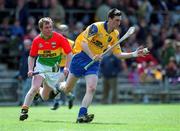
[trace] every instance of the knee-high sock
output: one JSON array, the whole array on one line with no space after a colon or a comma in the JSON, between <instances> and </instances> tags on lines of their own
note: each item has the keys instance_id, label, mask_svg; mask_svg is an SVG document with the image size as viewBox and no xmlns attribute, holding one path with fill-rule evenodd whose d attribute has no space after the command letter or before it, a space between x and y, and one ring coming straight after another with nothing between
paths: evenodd
<instances>
[{"instance_id":1,"label":"knee-high sock","mask_svg":"<svg viewBox=\"0 0 180 131\"><path fill-rule=\"evenodd\" d=\"M78 117L82 116L88 113L88 109L87 109L91 103L93 98L93 93L91 92L86 92L86 93L83 99L81 107L79 111Z\"/></svg>"}]
</instances>

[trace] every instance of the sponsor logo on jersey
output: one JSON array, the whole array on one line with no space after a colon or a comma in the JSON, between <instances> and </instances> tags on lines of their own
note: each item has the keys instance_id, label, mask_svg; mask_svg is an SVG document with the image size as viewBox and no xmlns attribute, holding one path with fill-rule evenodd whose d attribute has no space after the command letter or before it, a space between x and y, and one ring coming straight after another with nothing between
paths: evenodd
<instances>
[{"instance_id":1,"label":"sponsor logo on jersey","mask_svg":"<svg viewBox=\"0 0 180 131\"><path fill-rule=\"evenodd\" d=\"M53 49L54 48L56 47L56 42L52 42L51 44Z\"/></svg>"},{"instance_id":2,"label":"sponsor logo on jersey","mask_svg":"<svg viewBox=\"0 0 180 131\"><path fill-rule=\"evenodd\" d=\"M102 43L99 41L92 41L93 44L100 48L103 48L104 47Z\"/></svg>"}]
</instances>

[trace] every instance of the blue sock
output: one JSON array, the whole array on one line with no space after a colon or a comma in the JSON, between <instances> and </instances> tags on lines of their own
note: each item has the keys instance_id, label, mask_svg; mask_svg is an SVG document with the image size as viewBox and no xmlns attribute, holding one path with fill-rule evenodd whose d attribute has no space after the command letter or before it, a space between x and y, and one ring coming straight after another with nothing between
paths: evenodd
<instances>
[{"instance_id":1,"label":"blue sock","mask_svg":"<svg viewBox=\"0 0 180 131\"><path fill-rule=\"evenodd\" d=\"M80 117L86 114L87 114L87 108L85 107L81 107L79 111L78 117Z\"/></svg>"}]
</instances>

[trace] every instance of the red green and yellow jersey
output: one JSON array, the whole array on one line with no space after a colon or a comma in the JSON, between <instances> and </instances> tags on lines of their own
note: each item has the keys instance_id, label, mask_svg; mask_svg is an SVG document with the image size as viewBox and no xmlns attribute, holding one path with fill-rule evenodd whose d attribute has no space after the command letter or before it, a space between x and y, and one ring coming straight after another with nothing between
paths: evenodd
<instances>
[{"instance_id":1,"label":"red green and yellow jersey","mask_svg":"<svg viewBox=\"0 0 180 131\"><path fill-rule=\"evenodd\" d=\"M62 58L60 63L59 64L60 67L64 67L66 63L66 53L65 55L64 51L62 51L62 57L60 58ZM74 44L74 41L73 41L69 39L67 39L71 47L72 48Z\"/></svg>"},{"instance_id":2,"label":"red green and yellow jersey","mask_svg":"<svg viewBox=\"0 0 180 131\"><path fill-rule=\"evenodd\" d=\"M81 43L84 41L86 43L87 43L89 48L94 55L97 54L101 54L110 46L114 44L118 41L119 37L119 33L118 30L113 30L112 32L108 33L107 30L107 21L103 22L98 22L94 23L86 28L86 30L81 33L77 38L75 42L74 48L73 49L73 53L78 53L82 51ZM113 48L112 52L115 54L121 53L121 50L120 45L119 45L114 48Z\"/></svg>"},{"instance_id":3,"label":"red green and yellow jersey","mask_svg":"<svg viewBox=\"0 0 180 131\"><path fill-rule=\"evenodd\" d=\"M61 62L62 50L63 50L65 54L67 54L71 52L71 48L69 44L69 43L65 37L60 34L56 32L52 32L52 34L48 39L44 39L43 33L39 35L33 40L30 52L30 56L34 57L38 56L37 61L42 64L45 65L50 66L54 66L56 64Z\"/></svg>"}]
</instances>

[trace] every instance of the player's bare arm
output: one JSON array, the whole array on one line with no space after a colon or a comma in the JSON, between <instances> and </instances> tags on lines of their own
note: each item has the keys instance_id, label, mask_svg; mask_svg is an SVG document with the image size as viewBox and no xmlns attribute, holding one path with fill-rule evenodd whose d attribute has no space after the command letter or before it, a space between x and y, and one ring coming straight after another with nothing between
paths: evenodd
<instances>
[{"instance_id":1,"label":"player's bare arm","mask_svg":"<svg viewBox=\"0 0 180 131\"><path fill-rule=\"evenodd\" d=\"M28 59L28 75L30 78L33 74L33 71L35 59L35 57L29 56Z\"/></svg>"},{"instance_id":2,"label":"player's bare arm","mask_svg":"<svg viewBox=\"0 0 180 131\"><path fill-rule=\"evenodd\" d=\"M64 75L67 76L69 72L70 63L72 58L72 52L71 52L67 54L66 57L66 63L64 69Z\"/></svg>"}]
</instances>

